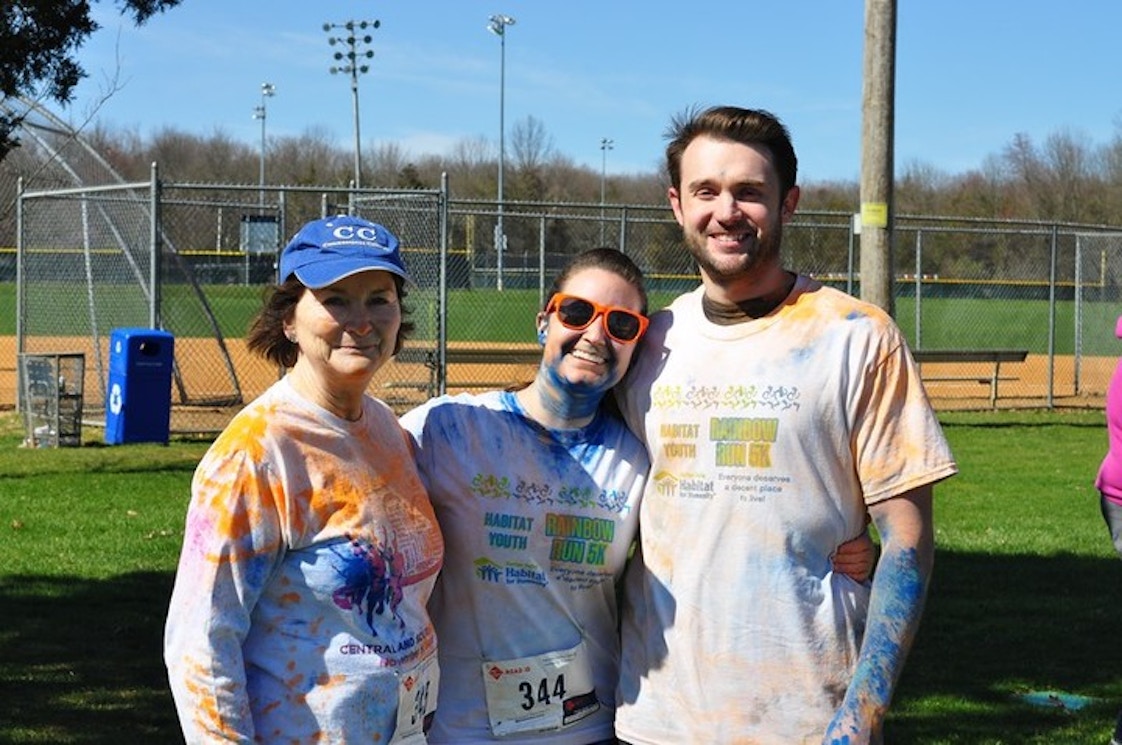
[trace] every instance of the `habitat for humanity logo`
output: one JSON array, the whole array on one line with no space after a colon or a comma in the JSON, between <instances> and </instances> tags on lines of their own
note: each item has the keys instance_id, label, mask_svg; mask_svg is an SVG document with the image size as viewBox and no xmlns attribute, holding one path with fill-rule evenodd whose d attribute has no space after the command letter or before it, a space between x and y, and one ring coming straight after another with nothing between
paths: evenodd
<instances>
[{"instance_id":1,"label":"habitat for humanity logo","mask_svg":"<svg viewBox=\"0 0 1122 745\"><path fill-rule=\"evenodd\" d=\"M696 474L684 474L681 478L667 471L659 471L654 478L656 488L660 495L669 497L678 496L689 498L712 499L714 495L714 483L712 479L703 478Z\"/></svg>"},{"instance_id":2,"label":"habitat for humanity logo","mask_svg":"<svg viewBox=\"0 0 1122 745\"><path fill-rule=\"evenodd\" d=\"M482 557L475 560L474 565L477 578L483 581L510 585L531 584L545 587L548 583L548 578L545 571L533 564L517 563L500 564L487 557Z\"/></svg>"}]
</instances>

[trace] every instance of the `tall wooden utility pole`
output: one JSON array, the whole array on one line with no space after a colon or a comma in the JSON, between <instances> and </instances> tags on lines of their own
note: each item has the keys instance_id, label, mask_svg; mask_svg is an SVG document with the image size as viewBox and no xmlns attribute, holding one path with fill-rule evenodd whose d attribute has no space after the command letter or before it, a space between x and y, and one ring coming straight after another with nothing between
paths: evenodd
<instances>
[{"instance_id":1,"label":"tall wooden utility pole","mask_svg":"<svg viewBox=\"0 0 1122 745\"><path fill-rule=\"evenodd\" d=\"M880 307L890 314L894 313L892 252L894 221L893 179L896 0L866 0L862 109L863 113L860 191L861 211L860 256L861 298Z\"/></svg>"}]
</instances>

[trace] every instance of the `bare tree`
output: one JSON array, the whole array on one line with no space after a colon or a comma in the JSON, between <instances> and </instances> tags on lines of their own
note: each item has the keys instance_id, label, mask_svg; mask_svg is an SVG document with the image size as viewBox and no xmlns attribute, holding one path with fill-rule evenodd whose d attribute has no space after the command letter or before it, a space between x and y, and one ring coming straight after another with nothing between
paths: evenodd
<instances>
[{"instance_id":1,"label":"bare tree","mask_svg":"<svg viewBox=\"0 0 1122 745\"><path fill-rule=\"evenodd\" d=\"M929 213L989 218L1008 219L1019 215L1017 206L1020 196L1017 190L1010 188L1007 172L1000 158L995 156L989 156L984 160L981 168L953 178L947 185L942 200L938 203L937 212Z\"/></svg>"},{"instance_id":2,"label":"bare tree","mask_svg":"<svg viewBox=\"0 0 1122 745\"><path fill-rule=\"evenodd\" d=\"M271 173L277 183L308 186L344 184L351 178L351 156L335 144L333 136L324 126L307 127L299 136L278 138L270 148Z\"/></svg>"},{"instance_id":3,"label":"bare tree","mask_svg":"<svg viewBox=\"0 0 1122 745\"><path fill-rule=\"evenodd\" d=\"M913 160L906 165L903 172L897 179L895 194L898 214L934 214L940 200L946 193L946 188L950 181L949 176L931 164Z\"/></svg>"},{"instance_id":4,"label":"bare tree","mask_svg":"<svg viewBox=\"0 0 1122 745\"><path fill-rule=\"evenodd\" d=\"M1057 218L1058 205L1053 188L1051 176L1047 165L1029 136L1024 133L1017 133L1010 145L1006 147L1003 157L1013 184L1020 188L1024 196L1025 203L1042 219Z\"/></svg>"},{"instance_id":5,"label":"bare tree","mask_svg":"<svg viewBox=\"0 0 1122 745\"><path fill-rule=\"evenodd\" d=\"M1108 171L1104 161L1106 155L1097 155L1087 136L1069 130L1059 130L1047 136L1043 148L1037 148L1026 134L1018 134L1004 153L1004 160L1011 178L1011 184L1021 189L1024 195L1024 209L1036 218L1069 221L1100 221L1107 218L1107 211L1101 195L1105 187L1104 176Z\"/></svg>"},{"instance_id":6,"label":"bare tree","mask_svg":"<svg viewBox=\"0 0 1122 745\"><path fill-rule=\"evenodd\" d=\"M485 138L477 137L461 140L456 144L446 162L450 180L458 194L466 198L486 198L495 196L497 185L497 162L494 151Z\"/></svg>"},{"instance_id":7,"label":"bare tree","mask_svg":"<svg viewBox=\"0 0 1122 745\"><path fill-rule=\"evenodd\" d=\"M514 167L517 178L516 198L538 200L544 198L547 190L544 168L548 160L554 157L553 142L542 121L532 116L528 116L515 123L511 132L511 147Z\"/></svg>"},{"instance_id":8,"label":"bare tree","mask_svg":"<svg viewBox=\"0 0 1122 745\"><path fill-rule=\"evenodd\" d=\"M1098 210L1095 196L1098 177L1092 145L1086 135L1067 129L1054 132L1045 140L1044 151L1052 176L1058 199L1058 219L1073 221L1095 221Z\"/></svg>"},{"instance_id":9,"label":"bare tree","mask_svg":"<svg viewBox=\"0 0 1122 745\"><path fill-rule=\"evenodd\" d=\"M159 163L163 177L173 181L208 183L250 183L255 180L252 176L256 171L257 155L252 146L234 139L220 129L216 129L211 136L206 138L174 128L168 127L158 131L153 137L149 150L149 161Z\"/></svg>"},{"instance_id":10,"label":"bare tree","mask_svg":"<svg viewBox=\"0 0 1122 745\"><path fill-rule=\"evenodd\" d=\"M554 153L553 139L548 133L542 121L533 116L527 116L514 124L511 131L510 142L515 169L528 171L539 170Z\"/></svg>"},{"instance_id":11,"label":"bare tree","mask_svg":"<svg viewBox=\"0 0 1122 745\"><path fill-rule=\"evenodd\" d=\"M380 142L367 157L365 167L369 174L368 178L370 186L381 187L396 186L400 176L408 164L408 158L403 148L397 142Z\"/></svg>"}]
</instances>

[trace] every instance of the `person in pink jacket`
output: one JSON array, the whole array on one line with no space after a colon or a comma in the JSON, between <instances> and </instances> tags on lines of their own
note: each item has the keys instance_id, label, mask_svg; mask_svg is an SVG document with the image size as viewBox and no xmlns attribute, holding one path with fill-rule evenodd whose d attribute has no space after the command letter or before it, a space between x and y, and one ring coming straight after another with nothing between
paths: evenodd
<instances>
[{"instance_id":1,"label":"person in pink jacket","mask_svg":"<svg viewBox=\"0 0 1122 745\"><path fill-rule=\"evenodd\" d=\"M1122 557L1122 359L1120 359L1106 394L1105 410L1109 442L1109 447L1100 467L1095 484L1101 495L1101 508L1104 519L1110 531L1115 549ZM1116 336L1122 339L1122 315L1116 322Z\"/></svg>"},{"instance_id":2,"label":"person in pink jacket","mask_svg":"<svg viewBox=\"0 0 1122 745\"><path fill-rule=\"evenodd\" d=\"M1122 358L1117 365L1106 394L1105 412L1108 436L1108 450L1099 469L1095 484L1100 493L1100 503L1102 514L1111 535L1115 549L1122 557ZM1110 745L1122 745L1122 712L1120 711ZM1122 339L1122 315L1116 322L1116 336Z\"/></svg>"}]
</instances>

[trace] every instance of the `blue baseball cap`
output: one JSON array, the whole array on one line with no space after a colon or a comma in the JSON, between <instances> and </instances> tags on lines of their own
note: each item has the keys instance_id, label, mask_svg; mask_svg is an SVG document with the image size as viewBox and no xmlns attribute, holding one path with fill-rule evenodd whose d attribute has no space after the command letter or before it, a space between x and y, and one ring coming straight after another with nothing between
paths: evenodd
<instances>
[{"instance_id":1,"label":"blue baseball cap","mask_svg":"<svg viewBox=\"0 0 1122 745\"><path fill-rule=\"evenodd\" d=\"M339 215L309 222L303 226L283 249L280 259L280 280L285 282L293 275L308 288L320 289L359 272L374 270L386 271L410 280L401 258L398 238L382 226L354 216Z\"/></svg>"}]
</instances>

